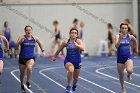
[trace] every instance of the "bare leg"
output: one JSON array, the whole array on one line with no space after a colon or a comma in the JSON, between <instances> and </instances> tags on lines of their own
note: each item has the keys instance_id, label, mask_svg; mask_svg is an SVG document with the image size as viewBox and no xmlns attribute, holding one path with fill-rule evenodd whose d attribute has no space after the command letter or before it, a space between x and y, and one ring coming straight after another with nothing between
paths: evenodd
<instances>
[{"instance_id":1,"label":"bare leg","mask_svg":"<svg viewBox=\"0 0 140 93\"><path fill-rule=\"evenodd\" d=\"M0 76L2 74L3 70L3 66L4 64L2 60L0 60Z\"/></svg>"},{"instance_id":2,"label":"bare leg","mask_svg":"<svg viewBox=\"0 0 140 93\"><path fill-rule=\"evenodd\" d=\"M27 63L26 66L27 64L27 81L28 83L32 74L32 70L34 63L34 59L30 59Z\"/></svg>"},{"instance_id":3,"label":"bare leg","mask_svg":"<svg viewBox=\"0 0 140 93\"><path fill-rule=\"evenodd\" d=\"M73 77L74 69L74 65L73 64L69 62L70 63L66 63L65 66L66 69L68 74L67 75L67 82L68 84L66 88L66 93L70 93L71 87L70 85Z\"/></svg>"},{"instance_id":4,"label":"bare leg","mask_svg":"<svg viewBox=\"0 0 140 93\"><path fill-rule=\"evenodd\" d=\"M72 88L74 92L76 90L76 86L80 72L80 69L76 69L74 70L73 79L74 79L73 82L73 87Z\"/></svg>"},{"instance_id":5,"label":"bare leg","mask_svg":"<svg viewBox=\"0 0 140 93\"><path fill-rule=\"evenodd\" d=\"M73 85L77 85L75 84L77 83L80 72L81 69L76 69L74 70L73 79L74 77Z\"/></svg>"},{"instance_id":6,"label":"bare leg","mask_svg":"<svg viewBox=\"0 0 140 93\"><path fill-rule=\"evenodd\" d=\"M120 83L121 83L122 93L124 92L122 91L126 91L125 90L124 77L124 72L125 64L123 64L117 63L117 67L119 75Z\"/></svg>"},{"instance_id":7,"label":"bare leg","mask_svg":"<svg viewBox=\"0 0 140 93\"><path fill-rule=\"evenodd\" d=\"M68 74L67 75L67 79L68 85L69 87L72 80L74 71L74 67L72 63L67 63L65 66L66 69Z\"/></svg>"},{"instance_id":8,"label":"bare leg","mask_svg":"<svg viewBox=\"0 0 140 93\"><path fill-rule=\"evenodd\" d=\"M126 65L126 69L128 76L127 74L128 80L130 82L132 78L131 77L131 76L133 72L133 63L131 59L129 60L127 60Z\"/></svg>"},{"instance_id":9,"label":"bare leg","mask_svg":"<svg viewBox=\"0 0 140 93\"><path fill-rule=\"evenodd\" d=\"M20 74L20 79L21 85L23 85L24 77L26 66L27 65L19 64Z\"/></svg>"}]
</instances>

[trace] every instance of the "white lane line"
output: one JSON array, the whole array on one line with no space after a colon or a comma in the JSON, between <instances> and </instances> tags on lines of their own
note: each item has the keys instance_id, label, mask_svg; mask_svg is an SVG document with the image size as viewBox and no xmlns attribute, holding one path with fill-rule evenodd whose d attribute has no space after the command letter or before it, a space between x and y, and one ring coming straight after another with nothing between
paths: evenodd
<instances>
[{"instance_id":1,"label":"white lane line","mask_svg":"<svg viewBox=\"0 0 140 93\"><path fill-rule=\"evenodd\" d=\"M12 76L19 82L20 82L20 79L13 73L20 70L18 69L11 71ZM32 93L34 92L30 90L25 86L27 85L24 85L27 90L31 93Z\"/></svg>"},{"instance_id":2,"label":"white lane line","mask_svg":"<svg viewBox=\"0 0 140 93\"><path fill-rule=\"evenodd\" d=\"M132 73L134 75L140 77L140 74Z\"/></svg>"},{"instance_id":3,"label":"white lane line","mask_svg":"<svg viewBox=\"0 0 140 93\"><path fill-rule=\"evenodd\" d=\"M78 77L81 79L91 84L101 88L112 93L117 93L113 91L100 85L96 83L93 82L81 77Z\"/></svg>"},{"instance_id":4,"label":"white lane line","mask_svg":"<svg viewBox=\"0 0 140 93\"><path fill-rule=\"evenodd\" d=\"M43 89L37 84L31 80L32 83L37 87L38 87L38 90L40 90L44 93L46 93L48 92Z\"/></svg>"},{"instance_id":5,"label":"white lane line","mask_svg":"<svg viewBox=\"0 0 140 93\"><path fill-rule=\"evenodd\" d=\"M20 70L18 69L11 71L11 73L15 79L19 82L20 82L20 80L14 73ZM44 93L48 93L46 91L41 88L41 87L31 80L32 83L40 89L38 90L40 90ZM32 91L26 87L25 83L24 86L30 93L33 93L33 91Z\"/></svg>"},{"instance_id":6,"label":"white lane line","mask_svg":"<svg viewBox=\"0 0 140 93\"><path fill-rule=\"evenodd\" d=\"M61 68L63 67L51 67L53 68L48 68L40 70L39 73L45 77L53 82L61 87L65 89L65 87L59 83L49 77L43 73L42 74L43 71L55 69ZM93 82L86 79L82 77L78 77L81 79L91 84L101 88L112 93L117 93L113 91L102 86Z\"/></svg>"},{"instance_id":7,"label":"white lane line","mask_svg":"<svg viewBox=\"0 0 140 93\"><path fill-rule=\"evenodd\" d=\"M64 89L66 89L64 86L52 79L43 73L43 71L48 70L61 68L63 67L53 67L51 68L43 69L38 72L46 78L53 82ZM71 93L73 93L72 90Z\"/></svg>"},{"instance_id":8,"label":"white lane line","mask_svg":"<svg viewBox=\"0 0 140 93\"><path fill-rule=\"evenodd\" d=\"M97 69L96 72L97 73L107 77L111 78L115 80L120 80L118 78L111 76L107 74L101 72L101 70L103 70L107 68L113 68L117 66L111 66L109 67L105 67ZM126 82L128 81L123 81L126 83L133 86L140 88L140 86L132 83Z\"/></svg>"}]
</instances>

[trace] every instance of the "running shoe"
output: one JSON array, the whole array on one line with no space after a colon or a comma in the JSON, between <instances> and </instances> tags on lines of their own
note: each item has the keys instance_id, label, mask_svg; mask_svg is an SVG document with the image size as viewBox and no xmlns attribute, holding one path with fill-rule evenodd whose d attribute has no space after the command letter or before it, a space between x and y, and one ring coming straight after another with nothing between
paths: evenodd
<instances>
[{"instance_id":1,"label":"running shoe","mask_svg":"<svg viewBox=\"0 0 140 93\"><path fill-rule=\"evenodd\" d=\"M30 82L26 82L27 88L30 89L31 87L31 86Z\"/></svg>"},{"instance_id":2,"label":"running shoe","mask_svg":"<svg viewBox=\"0 0 140 93\"><path fill-rule=\"evenodd\" d=\"M70 93L71 87L72 86L67 86L66 89L66 93Z\"/></svg>"},{"instance_id":3,"label":"running shoe","mask_svg":"<svg viewBox=\"0 0 140 93\"><path fill-rule=\"evenodd\" d=\"M75 91L76 89L76 85L73 85L72 90Z\"/></svg>"},{"instance_id":4,"label":"running shoe","mask_svg":"<svg viewBox=\"0 0 140 93\"><path fill-rule=\"evenodd\" d=\"M21 89L22 93L25 93L25 90L24 85L21 85Z\"/></svg>"}]
</instances>

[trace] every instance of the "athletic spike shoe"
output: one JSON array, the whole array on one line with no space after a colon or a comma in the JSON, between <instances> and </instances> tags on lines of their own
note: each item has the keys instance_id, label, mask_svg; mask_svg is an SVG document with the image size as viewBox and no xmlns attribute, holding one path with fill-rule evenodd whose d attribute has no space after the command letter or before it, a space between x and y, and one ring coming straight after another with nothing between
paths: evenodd
<instances>
[{"instance_id":1,"label":"athletic spike shoe","mask_svg":"<svg viewBox=\"0 0 140 93\"><path fill-rule=\"evenodd\" d=\"M76 89L76 85L73 85L72 90L75 91Z\"/></svg>"},{"instance_id":2,"label":"athletic spike shoe","mask_svg":"<svg viewBox=\"0 0 140 93\"><path fill-rule=\"evenodd\" d=\"M67 86L66 89L66 93L70 93L71 87L72 86Z\"/></svg>"},{"instance_id":3,"label":"athletic spike shoe","mask_svg":"<svg viewBox=\"0 0 140 93\"><path fill-rule=\"evenodd\" d=\"M30 82L26 82L27 88L30 89L31 87Z\"/></svg>"},{"instance_id":4,"label":"athletic spike shoe","mask_svg":"<svg viewBox=\"0 0 140 93\"><path fill-rule=\"evenodd\" d=\"M21 89L22 93L25 93L25 90L24 85L21 85Z\"/></svg>"}]
</instances>

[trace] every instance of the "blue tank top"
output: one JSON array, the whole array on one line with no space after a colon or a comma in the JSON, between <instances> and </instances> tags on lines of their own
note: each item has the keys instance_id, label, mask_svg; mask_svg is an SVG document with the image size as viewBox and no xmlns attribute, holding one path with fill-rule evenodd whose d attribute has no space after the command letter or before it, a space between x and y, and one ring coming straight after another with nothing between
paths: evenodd
<instances>
[{"instance_id":1,"label":"blue tank top","mask_svg":"<svg viewBox=\"0 0 140 93\"><path fill-rule=\"evenodd\" d=\"M66 45L66 49L67 51L65 60L67 60L73 62L81 62L81 55L80 50L81 52L80 48L77 47L74 43L75 42L69 42L69 39ZM77 39L76 38L76 40L77 40Z\"/></svg>"},{"instance_id":2,"label":"blue tank top","mask_svg":"<svg viewBox=\"0 0 140 93\"><path fill-rule=\"evenodd\" d=\"M35 57L34 52L36 42L34 38L33 39L33 36L31 40L29 40L25 37L24 41L21 43L21 49L19 57L24 58L31 58Z\"/></svg>"},{"instance_id":3,"label":"blue tank top","mask_svg":"<svg viewBox=\"0 0 140 93\"><path fill-rule=\"evenodd\" d=\"M10 28L6 28L4 34L4 35L9 42L10 40Z\"/></svg>"},{"instance_id":4,"label":"blue tank top","mask_svg":"<svg viewBox=\"0 0 140 93\"><path fill-rule=\"evenodd\" d=\"M3 57L3 53L2 44L2 39L0 37L0 61Z\"/></svg>"},{"instance_id":5,"label":"blue tank top","mask_svg":"<svg viewBox=\"0 0 140 93\"><path fill-rule=\"evenodd\" d=\"M121 39L120 42L120 46L118 48L117 53L118 57L130 57L130 38L128 33L126 37Z\"/></svg>"}]
</instances>

